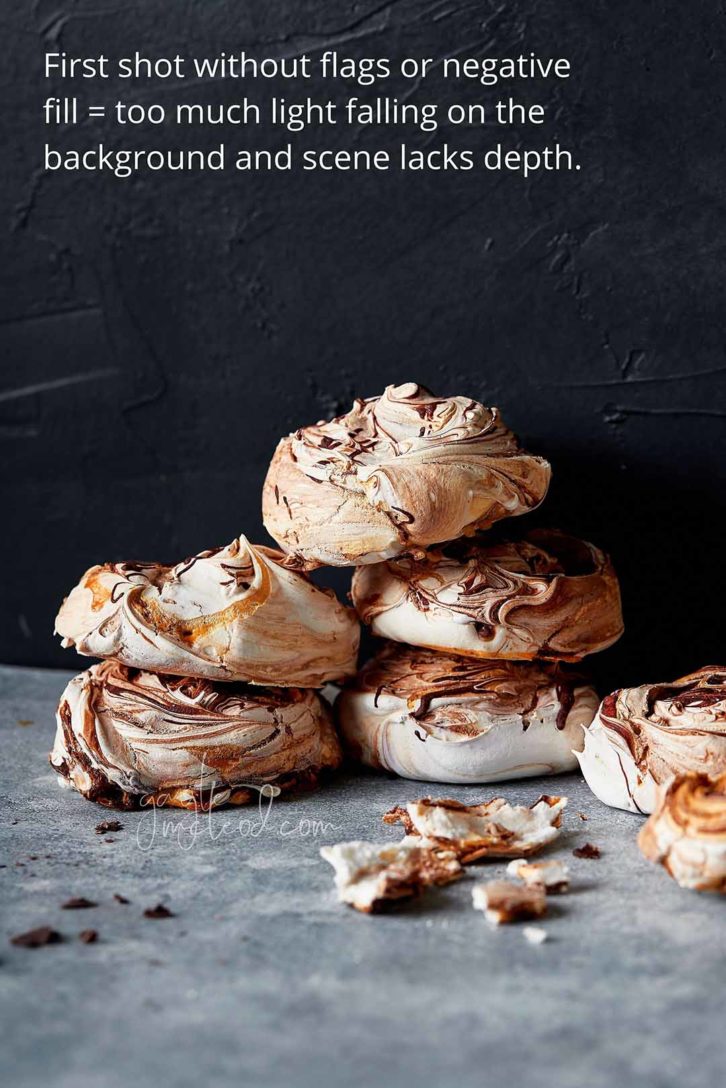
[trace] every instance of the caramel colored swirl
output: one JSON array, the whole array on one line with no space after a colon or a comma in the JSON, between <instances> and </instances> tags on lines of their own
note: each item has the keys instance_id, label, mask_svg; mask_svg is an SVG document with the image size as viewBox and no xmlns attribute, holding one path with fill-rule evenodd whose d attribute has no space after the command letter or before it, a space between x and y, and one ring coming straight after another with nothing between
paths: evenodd
<instances>
[{"instance_id":1,"label":"caramel colored swirl","mask_svg":"<svg viewBox=\"0 0 726 1088\"><path fill-rule=\"evenodd\" d=\"M295 689L256 689L237 684L214 684L205 679L181 678L139 671L110 660L93 666L70 681L59 703L56 738L50 759L59 776L89 799L111 807L131 808L152 803L188 808L244 803L258 796L257 789L266 785L284 788L313 783L321 770L338 766L341 750L326 708L314 692Z\"/></svg>"},{"instance_id":2,"label":"caramel colored swirl","mask_svg":"<svg viewBox=\"0 0 726 1088\"><path fill-rule=\"evenodd\" d=\"M353 601L360 616L379 635L403 642L475 657L577 661L587 654L607 648L622 634L623 626L618 582L609 558L593 545L553 530L534 530L516 542L488 543L486 539L455 542L418 560L402 557L356 571L352 588Z\"/></svg>"},{"instance_id":3,"label":"caramel colored swirl","mask_svg":"<svg viewBox=\"0 0 726 1088\"><path fill-rule=\"evenodd\" d=\"M590 727L586 730L584 748L578 756L582 771L592 791L606 804L643 813L653 812L660 788L676 775L694 772L716 775L726 773L726 669L722 667L705 667L670 684L645 685L617 691L603 701Z\"/></svg>"},{"instance_id":4,"label":"caramel colored swirl","mask_svg":"<svg viewBox=\"0 0 726 1088\"><path fill-rule=\"evenodd\" d=\"M582 745L582 727L590 722L598 701L593 689L558 665L516 663L499 660L472 660L390 644L342 690L335 707L344 740L353 756L365 763L413 779L453 783L483 783L570 770L577 765L572 750Z\"/></svg>"},{"instance_id":5,"label":"caramel colored swirl","mask_svg":"<svg viewBox=\"0 0 726 1088\"><path fill-rule=\"evenodd\" d=\"M263 515L266 528L284 549L301 557L312 566L323 564L339 566L372 563L406 552L410 552L484 528L505 517L521 514L539 505L547 492L551 468L545 460L525 453L500 418L498 410L462 397L438 398L414 383L388 387L382 396L356 401L348 415L301 429L281 441L274 456L263 490Z\"/></svg>"},{"instance_id":6,"label":"caramel colored swirl","mask_svg":"<svg viewBox=\"0 0 726 1088\"><path fill-rule=\"evenodd\" d=\"M681 886L691 889L726 893L726 772L715 778L706 774L691 773L673 779L663 792L658 805L641 830L638 840L641 851L650 860L660 863Z\"/></svg>"},{"instance_id":7,"label":"caramel colored swirl","mask_svg":"<svg viewBox=\"0 0 726 1088\"><path fill-rule=\"evenodd\" d=\"M286 567L291 562L275 549L254 546L242 537L223 548L204 552L173 567L144 563L107 564L90 568L62 605L55 625L66 646L74 646L80 654L104 658L112 657L130 666L178 675L279 686L317 687L354 672L360 631L353 612L340 604L332 592L313 585L306 576Z\"/></svg>"}]
</instances>

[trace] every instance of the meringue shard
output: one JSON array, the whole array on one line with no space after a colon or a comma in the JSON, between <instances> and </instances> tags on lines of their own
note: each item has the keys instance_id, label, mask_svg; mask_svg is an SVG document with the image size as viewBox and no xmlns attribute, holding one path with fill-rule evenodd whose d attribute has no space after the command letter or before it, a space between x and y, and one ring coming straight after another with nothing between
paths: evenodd
<instances>
[{"instance_id":1,"label":"meringue shard","mask_svg":"<svg viewBox=\"0 0 726 1088\"><path fill-rule=\"evenodd\" d=\"M83 655L116 659L128 666L176 675L265 685L313 688L354 673L360 630L352 610L343 607L331 591L314 586L305 575L289 568L290 559L274 549L251 545L243 535L226 547L203 552L173 567L150 563L111 563L89 569L64 602L56 620L56 630L63 638L63 646L72 646Z\"/></svg>"},{"instance_id":2,"label":"meringue shard","mask_svg":"<svg viewBox=\"0 0 726 1088\"><path fill-rule=\"evenodd\" d=\"M584 747L577 755L584 776L591 790L604 804L646 814L654 811L660 788L676 775L695 771L713 775L726 773L726 668L706 667L669 684L647 684L634 688L618 690L603 700L591 724L585 730Z\"/></svg>"},{"instance_id":3,"label":"meringue shard","mask_svg":"<svg viewBox=\"0 0 726 1088\"><path fill-rule=\"evenodd\" d=\"M523 886L504 881L491 881L475 885L472 890L472 901L474 909L482 911L488 921L494 925L507 924L521 920L540 918L547 913L547 902L544 888L540 886Z\"/></svg>"},{"instance_id":4,"label":"meringue shard","mask_svg":"<svg viewBox=\"0 0 726 1088\"><path fill-rule=\"evenodd\" d=\"M646 858L661 864L682 888L726 894L726 772L714 778L706 774L692 773L676 777L663 791L655 810L641 829L638 839L639 847Z\"/></svg>"},{"instance_id":5,"label":"meringue shard","mask_svg":"<svg viewBox=\"0 0 726 1088\"><path fill-rule=\"evenodd\" d=\"M531 807L512 805L502 797L474 805L467 805L452 799L434 800L427 798L394 808L384 815L383 820L389 824L401 822L410 839L419 838L422 844L454 850L463 865L487 857L525 857L537 852L559 836L563 811L567 804L567 798L543 795Z\"/></svg>"},{"instance_id":6,"label":"meringue shard","mask_svg":"<svg viewBox=\"0 0 726 1088\"><path fill-rule=\"evenodd\" d=\"M595 546L554 530L534 530L514 542L489 543L486 538L457 541L415 560L405 556L356 570L351 596L359 615L376 635L415 645L473 657L575 661L612 645L624 631L618 582L610 559Z\"/></svg>"},{"instance_id":7,"label":"meringue shard","mask_svg":"<svg viewBox=\"0 0 726 1088\"><path fill-rule=\"evenodd\" d=\"M462 784L485 783L570 770L577 766L573 750L582 745L582 728L590 722L598 704L598 695L585 681L556 665L466 659L391 643L369 662L341 693L334 708L344 742L352 756L369 765L412 779Z\"/></svg>"},{"instance_id":8,"label":"meringue shard","mask_svg":"<svg viewBox=\"0 0 726 1088\"><path fill-rule=\"evenodd\" d=\"M153 804L193 809L245 803L263 796L271 797L286 789L314 784L322 771L336 768L341 760L340 746L326 707L313 691L293 689L265 689L236 684L214 684L204 679L160 675L129 668L113 660L93 666L70 681L59 702L55 743L49 759L63 784L73 787L89 799L111 807L126 809Z\"/></svg>"},{"instance_id":9,"label":"meringue shard","mask_svg":"<svg viewBox=\"0 0 726 1088\"><path fill-rule=\"evenodd\" d=\"M417 895L429 886L441 886L458 879L464 874L455 853L404 839L398 843L378 844L360 841L347 842L321 848L320 855L334 867L336 888L341 901L364 913L371 913L379 910L392 901Z\"/></svg>"},{"instance_id":10,"label":"meringue shard","mask_svg":"<svg viewBox=\"0 0 726 1088\"><path fill-rule=\"evenodd\" d=\"M311 565L345 566L374 563L486 528L502 518L521 514L538 506L547 492L551 471L548 461L524 452L497 412L465 397L438 398L416 383L388 387L381 396L356 401L348 414L301 429L279 442L263 488L263 519L266 528L283 548Z\"/></svg>"}]
</instances>

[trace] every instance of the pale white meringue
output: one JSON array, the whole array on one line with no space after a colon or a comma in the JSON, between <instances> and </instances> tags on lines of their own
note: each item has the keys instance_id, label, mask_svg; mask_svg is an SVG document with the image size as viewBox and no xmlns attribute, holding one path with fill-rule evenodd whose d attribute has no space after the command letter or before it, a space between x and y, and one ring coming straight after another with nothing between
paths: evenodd
<instances>
[{"instance_id":1,"label":"pale white meringue","mask_svg":"<svg viewBox=\"0 0 726 1088\"><path fill-rule=\"evenodd\" d=\"M520 858L510 862L507 867L507 874L529 886L542 886L549 894L565 892L569 887L569 867L565 862L559 859L553 859L537 862L529 862L525 859Z\"/></svg>"},{"instance_id":2,"label":"pale white meringue","mask_svg":"<svg viewBox=\"0 0 726 1088\"><path fill-rule=\"evenodd\" d=\"M573 750L582 745L582 727L591 721L599 700L593 688L555 665L464 659L430 651L390 644L343 689L336 703L336 717L349 752L362 762L412 779L453 783L486 783L571 770L577 765Z\"/></svg>"},{"instance_id":3,"label":"pale white meringue","mask_svg":"<svg viewBox=\"0 0 726 1088\"><path fill-rule=\"evenodd\" d=\"M457 541L416 559L401 557L379 564L358 568L352 582L352 599L362 621L371 626L373 634L405 643L473 657L575 661L610 646L624 631L618 582L609 557L592 545L555 530L533 530L519 540L491 543L487 537Z\"/></svg>"},{"instance_id":4,"label":"pale white meringue","mask_svg":"<svg viewBox=\"0 0 726 1088\"><path fill-rule=\"evenodd\" d=\"M314 784L321 771L339 766L341 749L327 710L313 690L253 688L237 684L214 684L205 679L173 677L131 669L115 661L105 661L72 678L60 700L55 741L50 760L62 784L70 784L89 799L111 807L130 808L152 804L189 808L212 808L224 804L241 804L260 796L272 797L283 789Z\"/></svg>"},{"instance_id":5,"label":"pale white meringue","mask_svg":"<svg viewBox=\"0 0 726 1088\"><path fill-rule=\"evenodd\" d=\"M112 657L129 666L177 675L277 686L316 687L354 672L359 639L359 626L352 611L341 604L331 591L317 587L304 575L286 566L291 561L274 549L251 545L243 535L225 548L206 551L173 567L147 563L121 563L92 567L62 605L55 624L65 646L73 646L81 654L103 658Z\"/></svg>"},{"instance_id":6,"label":"pale white meringue","mask_svg":"<svg viewBox=\"0 0 726 1088\"><path fill-rule=\"evenodd\" d=\"M726 772L726 668L706 667L669 684L647 684L635 688L618 690L603 700L591 724L585 729L584 748L576 753L584 776L593 793L607 805L647 814L654 810L661 787L675 775L694 771L713 775Z\"/></svg>"},{"instance_id":7,"label":"pale white meringue","mask_svg":"<svg viewBox=\"0 0 726 1088\"><path fill-rule=\"evenodd\" d=\"M446 884L462 876L462 869L455 853L435 847L430 848L417 841L405 839L397 843L376 843L353 841L322 847L319 854L334 867L336 888L341 901L367 914L381 908L386 902L419 894L426 886Z\"/></svg>"},{"instance_id":8,"label":"pale white meringue","mask_svg":"<svg viewBox=\"0 0 726 1088\"><path fill-rule=\"evenodd\" d=\"M532 855L559 837L563 810L567 804L568 798L543 795L531 807L512 805L502 797L474 805L467 805L452 799L423 799L395 807L383 816L384 822L391 824L400 822L411 839L416 836L424 843L454 850L464 865L484 857L515 857Z\"/></svg>"},{"instance_id":9,"label":"pale white meringue","mask_svg":"<svg viewBox=\"0 0 726 1088\"><path fill-rule=\"evenodd\" d=\"M303 558L308 564L342 566L372 563L483 529L504 517L522 514L540 504L547 491L551 469L544 459L527 454L501 420L498 411L463 397L437 398L415 382L387 388L382 396L356 401L350 412L331 421L302 428L279 443L263 488L263 517L266 528L285 550Z\"/></svg>"}]
</instances>

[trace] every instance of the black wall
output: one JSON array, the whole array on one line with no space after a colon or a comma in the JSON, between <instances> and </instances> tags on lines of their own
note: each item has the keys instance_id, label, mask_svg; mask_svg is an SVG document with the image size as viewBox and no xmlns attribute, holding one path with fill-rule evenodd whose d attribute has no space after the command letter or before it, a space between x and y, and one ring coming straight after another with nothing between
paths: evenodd
<instances>
[{"instance_id":1,"label":"black wall","mask_svg":"<svg viewBox=\"0 0 726 1088\"><path fill-rule=\"evenodd\" d=\"M19 0L2 8L3 102L0 431L3 511L0 661L73 667L78 661L51 636L56 605L90 563L121 558L178 559L242 532L261 540L260 487L278 436L406 379L500 405L510 426L555 465L552 493L538 520L572 529L612 550L622 579L628 634L595 664L602 685L669 677L723 657L726 212L724 5L622 0L388 0L287 0L147 0L134 6L111 0ZM518 94L549 107L546 129L504 135L529 147L554 138L577 149L582 171L521 177L478 173L406 175L144 175L128 180L42 172L43 53L49 47L73 54L237 50L283 56L332 48L356 56L514 55L531 50L572 59L571 80ZM502 134L409 133L409 144L486 145ZM117 130L96 123L51 139L69 147L117 139ZM341 130L321 142L338 146L386 146L384 136ZM214 82L195 90L196 100L235 101L244 89ZM188 88L137 86L138 100L175 102ZM419 101L451 97L435 79L420 91ZM494 95L474 85L456 94L465 101ZM216 131L188 136L195 146L220 142ZM133 145L159 143L159 133L140 131ZM277 146L283 136L260 133L255 144ZM404 94L408 87L392 81L385 93ZM118 87L93 94L110 104ZM305 92L327 98L329 86Z\"/></svg>"}]
</instances>

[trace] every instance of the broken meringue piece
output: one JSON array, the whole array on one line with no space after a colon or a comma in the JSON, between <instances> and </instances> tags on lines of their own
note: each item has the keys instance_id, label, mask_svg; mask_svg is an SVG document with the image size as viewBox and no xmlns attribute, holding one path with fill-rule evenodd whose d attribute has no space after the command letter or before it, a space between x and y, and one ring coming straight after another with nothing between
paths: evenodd
<instances>
[{"instance_id":1,"label":"broken meringue piece","mask_svg":"<svg viewBox=\"0 0 726 1088\"><path fill-rule=\"evenodd\" d=\"M71 785L87 798L110 807L132 808L154 804L191 809L206 809L271 797L284 789L313 785L322 771L337 767L342 759L339 743L326 708L313 691L296 689L265 689L236 684L215 684L201 678L181 678L134 670L112 660L95 665L70 681L62 696L57 716L57 731L50 761L63 783Z\"/></svg>"},{"instance_id":2,"label":"broken meringue piece","mask_svg":"<svg viewBox=\"0 0 726 1088\"><path fill-rule=\"evenodd\" d=\"M495 925L506 924L522 920L542 917L547 911L547 903L545 891L541 886L524 886L504 881L493 881L475 885L472 890L472 899L474 908L483 911L487 920Z\"/></svg>"},{"instance_id":3,"label":"broken meringue piece","mask_svg":"<svg viewBox=\"0 0 726 1088\"><path fill-rule=\"evenodd\" d=\"M370 625L374 634L409 644L472 657L577 661L614 643L623 632L619 585L609 557L592 545L555 530L533 530L515 542L489 543L486 536L475 540L458 540L420 558L398 557L373 566L357 568L352 582L352 599L362 621Z\"/></svg>"},{"instance_id":4,"label":"broken meringue piece","mask_svg":"<svg viewBox=\"0 0 726 1088\"><path fill-rule=\"evenodd\" d=\"M656 808L639 832L638 844L645 857L661 864L682 888L726 894L726 772L717 777L693 772L673 779L663 791Z\"/></svg>"},{"instance_id":5,"label":"broken meringue piece","mask_svg":"<svg viewBox=\"0 0 726 1088\"><path fill-rule=\"evenodd\" d=\"M226 547L206 551L173 567L149 563L116 563L90 568L65 600L55 622L64 646L72 646L83 655L117 659L128 666L177 675L278 686L315 687L354 672L360 629L351 609L344 608L331 591L316 587L306 576L287 567L291 560L274 549L252 545L243 536Z\"/></svg>"},{"instance_id":6,"label":"broken meringue piece","mask_svg":"<svg viewBox=\"0 0 726 1088\"><path fill-rule=\"evenodd\" d=\"M499 411L464 397L437 397L415 383L387 387L382 396L356 400L348 414L300 429L278 443L263 489L263 519L266 528L284 549L315 565L345 566L372 563L483 529L504 517L522 514L540 504L547 491L551 470L547 460L527 454L499 417Z\"/></svg>"},{"instance_id":7,"label":"broken meringue piece","mask_svg":"<svg viewBox=\"0 0 726 1088\"><path fill-rule=\"evenodd\" d=\"M529 944L540 945L544 943L548 940L548 932L543 927L537 926L524 926L522 932Z\"/></svg>"},{"instance_id":8,"label":"broken meringue piece","mask_svg":"<svg viewBox=\"0 0 726 1088\"><path fill-rule=\"evenodd\" d=\"M531 807L512 805L501 797L474 806L449 799L434 800L427 798L393 808L382 817L389 825L400 821L409 837L418 837L428 846L436 845L454 850L462 863L467 864L484 857L511 857L528 856L537 852L559 836L563 811L568 798L543 795Z\"/></svg>"},{"instance_id":9,"label":"broken meringue piece","mask_svg":"<svg viewBox=\"0 0 726 1088\"><path fill-rule=\"evenodd\" d=\"M451 783L484 783L566 771L577 766L573 750L582 744L582 727L590 722L598 703L598 695L583 679L557 665L468 659L390 643L347 684L336 702L336 717L345 743L353 758L411 779Z\"/></svg>"},{"instance_id":10,"label":"broken meringue piece","mask_svg":"<svg viewBox=\"0 0 726 1088\"><path fill-rule=\"evenodd\" d=\"M460 878L463 870L454 852L405 839L398 843L372 843L360 841L347 842L321 848L320 855L334 867L336 888L341 901L364 913L371 913L382 909L388 902L417 895L427 886L441 886Z\"/></svg>"},{"instance_id":11,"label":"broken meringue piece","mask_svg":"<svg viewBox=\"0 0 726 1088\"><path fill-rule=\"evenodd\" d=\"M566 892L569 888L569 869L566 863L558 859L547 860L540 862L528 862L524 859L515 859L509 863L506 870L508 875L520 880L528 886L543 887L548 894L558 894Z\"/></svg>"},{"instance_id":12,"label":"broken meringue piece","mask_svg":"<svg viewBox=\"0 0 726 1088\"><path fill-rule=\"evenodd\" d=\"M726 667L705 667L669 684L650 684L616 691L603 700L591 724L585 730L583 751L576 753L584 776L592 792L607 805L647 814L654 810L660 788L675 775L696 771L714 775L726 773Z\"/></svg>"}]
</instances>

